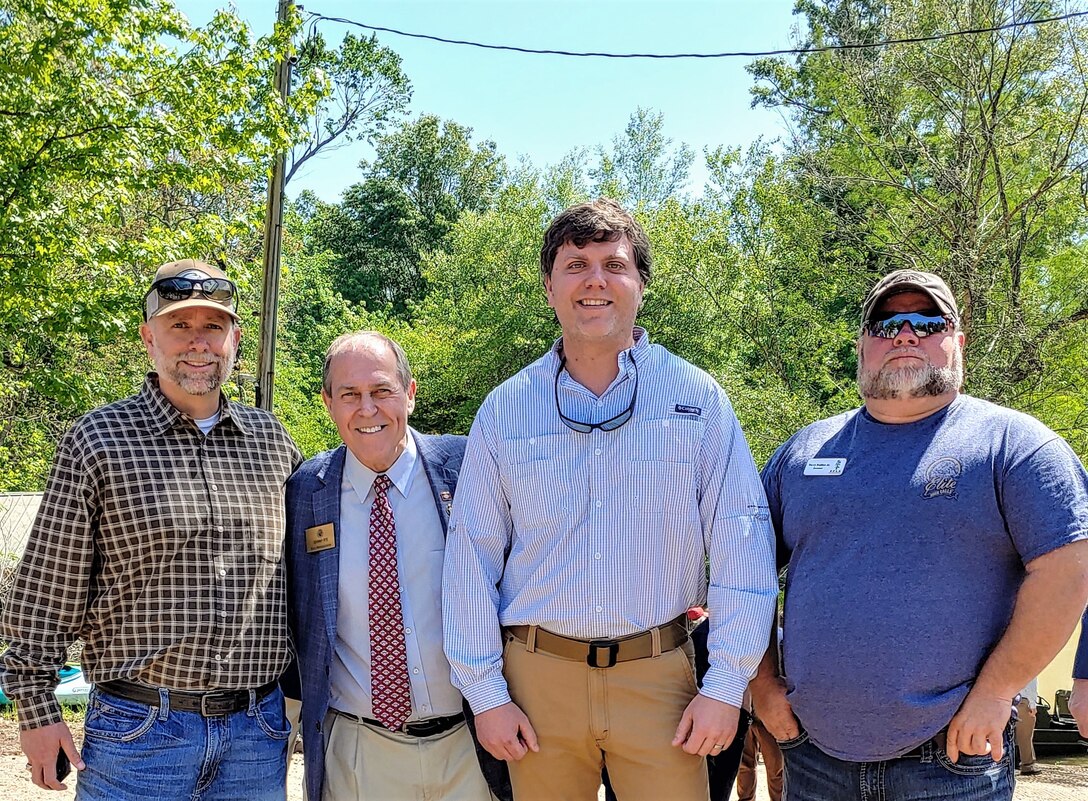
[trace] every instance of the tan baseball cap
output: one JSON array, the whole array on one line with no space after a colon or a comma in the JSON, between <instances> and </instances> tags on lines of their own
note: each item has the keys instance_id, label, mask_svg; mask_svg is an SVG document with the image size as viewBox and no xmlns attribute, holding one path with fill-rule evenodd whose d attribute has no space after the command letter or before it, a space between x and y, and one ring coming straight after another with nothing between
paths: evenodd
<instances>
[{"instance_id":1,"label":"tan baseball cap","mask_svg":"<svg viewBox=\"0 0 1088 801\"><path fill-rule=\"evenodd\" d=\"M862 306L862 326L869 322L871 316L883 300L891 296L905 292L919 292L930 297L941 313L958 320L959 314L958 307L952 292L944 280L933 273L909 269L900 269L887 274L876 283L869 292Z\"/></svg>"},{"instance_id":2,"label":"tan baseball cap","mask_svg":"<svg viewBox=\"0 0 1088 801\"><path fill-rule=\"evenodd\" d=\"M236 320L240 319L236 313L237 287L222 270L206 263L192 259L184 259L159 266L145 299L145 321L158 315L184 308L205 307L224 311ZM176 285L160 286L160 282L173 278L184 279L201 284L200 291L182 280Z\"/></svg>"}]
</instances>

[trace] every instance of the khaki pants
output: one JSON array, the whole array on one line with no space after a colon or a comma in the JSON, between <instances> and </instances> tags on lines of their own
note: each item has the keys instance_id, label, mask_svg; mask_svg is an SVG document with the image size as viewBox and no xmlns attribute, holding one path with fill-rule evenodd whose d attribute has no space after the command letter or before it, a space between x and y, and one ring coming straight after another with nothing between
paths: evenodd
<instances>
[{"instance_id":1,"label":"khaki pants","mask_svg":"<svg viewBox=\"0 0 1088 801\"><path fill-rule=\"evenodd\" d=\"M519 801L595 801L605 763L617 798L627 801L673 799L680 801L709 801L706 759L670 745L683 712L697 692L691 643L659 656L619 663L610 668L591 668L583 661L568 660L538 652L529 652L526 645L508 635L504 653L504 673L514 702L525 712L539 739L540 753L529 752L523 759L509 763L514 797Z\"/></svg>"},{"instance_id":2,"label":"khaki pants","mask_svg":"<svg viewBox=\"0 0 1088 801\"><path fill-rule=\"evenodd\" d=\"M1020 769L1034 765L1036 757L1033 741L1033 736L1037 718L1036 710L1029 705L1026 699L1021 699L1017 707L1018 717L1016 728L1016 740L1020 763Z\"/></svg>"},{"instance_id":3,"label":"khaki pants","mask_svg":"<svg viewBox=\"0 0 1088 801\"><path fill-rule=\"evenodd\" d=\"M330 710L325 719L326 743L323 801L489 801L492 797L482 774L467 724L463 723L446 732L430 737L413 737L356 721Z\"/></svg>"},{"instance_id":4,"label":"khaki pants","mask_svg":"<svg viewBox=\"0 0 1088 801\"><path fill-rule=\"evenodd\" d=\"M783 792L783 757L775 739L758 719L753 718L745 741L736 785L738 801L752 801L756 798L757 777L757 764L758 754L762 752L764 761L770 801L781 801Z\"/></svg>"}]
</instances>

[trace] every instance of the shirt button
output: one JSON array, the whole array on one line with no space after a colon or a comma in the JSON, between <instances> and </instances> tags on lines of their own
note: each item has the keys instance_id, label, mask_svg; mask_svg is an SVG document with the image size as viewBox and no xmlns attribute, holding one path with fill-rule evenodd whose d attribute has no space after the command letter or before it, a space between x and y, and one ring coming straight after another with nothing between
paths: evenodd
<instances>
[{"instance_id":1,"label":"shirt button","mask_svg":"<svg viewBox=\"0 0 1088 801\"><path fill-rule=\"evenodd\" d=\"M535 444L535 438L530 438L529 440L529 444L531 445Z\"/></svg>"},{"instance_id":2,"label":"shirt button","mask_svg":"<svg viewBox=\"0 0 1088 801\"><path fill-rule=\"evenodd\" d=\"M217 532L222 533L224 532L224 526L220 525L216 527Z\"/></svg>"},{"instance_id":3,"label":"shirt button","mask_svg":"<svg viewBox=\"0 0 1088 801\"><path fill-rule=\"evenodd\" d=\"M228 574L227 573L226 569L221 568L218 572L219 576L224 577Z\"/></svg>"},{"instance_id":4,"label":"shirt button","mask_svg":"<svg viewBox=\"0 0 1088 801\"><path fill-rule=\"evenodd\" d=\"M602 407L603 405L603 401L599 400L596 402L596 406L598 407Z\"/></svg>"},{"instance_id":5,"label":"shirt button","mask_svg":"<svg viewBox=\"0 0 1088 801\"><path fill-rule=\"evenodd\" d=\"M218 488L216 484L212 484L211 486L211 490L216 491L218 490Z\"/></svg>"},{"instance_id":6,"label":"shirt button","mask_svg":"<svg viewBox=\"0 0 1088 801\"><path fill-rule=\"evenodd\" d=\"M595 611L597 612L601 612L602 610L602 606L599 605L595 607Z\"/></svg>"},{"instance_id":7,"label":"shirt button","mask_svg":"<svg viewBox=\"0 0 1088 801\"><path fill-rule=\"evenodd\" d=\"M222 660L222 656L221 655L217 653L218 654L214 654L214 660L218 662Z\"/></svg>"},{"instance_id":8,"label":"shirt button","mask_svg":"<svg viewBox=\"0 0 1088 801\"><path fill-rule=\"evenodd\" d=\"M410 635L412 633L412 629L411 628L407 628L403 631L406 635Z\"/></svg>"},{"instance_id":9,"label":"shirt button","mask_svg":"<svg viewBox=\"0 0 1088 801\"><path fill-rule=\"evenodd\" d=\"M602 501L598 500L595 505L599 508L602 506Z\"/></svg>"},{"instance_id":10,"label":"shirt button","mask_svg":"<svg viewBox=\"0 0 1088 801\"><path fill-rule=\"evenodd\" d=\"M594 557L596 560L600 560L601 558L601 554L602 553L598 552L594 554Z\"/></svg>"},{"instance_id":11,"label":"shirt button","mask_svg":"<svg viewBox=\"0 0 1088 801\"><path fill-rule=\"evenodd\" d=\"M420 672L418 668L413 668L412 673L415 674L419 674L419 672Z\"/></svg>"},{"instance_id":12,"label":"shirt button","mask_svg":"<svg viewBox=\"0 0 1088 801\"><path fill-rule=\"evenodd\" d=\"M598 448L594 450L595 455L600 455L602 452L603 451L599 448Z\"/></svg>"},{"instance_id":13,"label":"shirt button","mask_svg":"<svg viewBox=\"0 0 1088 801\"><path fill-rule=\"evenodd\" d=\"M669 421L667 420L663 420L662 423L663 427L668 427L669 425Z\"/></svg>"}]
</instances>

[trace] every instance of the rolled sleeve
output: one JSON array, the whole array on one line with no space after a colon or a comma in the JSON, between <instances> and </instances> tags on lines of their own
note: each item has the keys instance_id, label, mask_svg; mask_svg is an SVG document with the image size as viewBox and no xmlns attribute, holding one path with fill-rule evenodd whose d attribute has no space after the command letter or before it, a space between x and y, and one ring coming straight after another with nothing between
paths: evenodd
<instances>
[{"instance_id":1,"label":"rolled sleeve","mask_svg":"<svg viewBox=\"0 0 1088 801\"><path fill-rule=\"evenodd\" d=\"M768 512L767 500L748 446L725 393L721 391L721 413L717 420L710 420L702 461L704 479L701 506L705 531L709 532L710 571L708 597L711 621L708 643L710 666L700 691L703 695L740 707L746 687L766 649L777 596L774 535Z\"/></svg>"},{"instance_id":2,"label":"rolled sleeve","mask_svg":"<svg viewBox=\"0 0 1088 801\"><path fill-rule=\"evenodd\" d=\"M443 575L443 625L445 652L450 662L452 683L465 697L475 714L510 702L510 697L502 671L502 637L499 620L500 600L498 588L512 531L509 503L503 492L494 442L494 419L486 400L472 427L460 476L447 538Z\"/></svg>"}]
</instances>

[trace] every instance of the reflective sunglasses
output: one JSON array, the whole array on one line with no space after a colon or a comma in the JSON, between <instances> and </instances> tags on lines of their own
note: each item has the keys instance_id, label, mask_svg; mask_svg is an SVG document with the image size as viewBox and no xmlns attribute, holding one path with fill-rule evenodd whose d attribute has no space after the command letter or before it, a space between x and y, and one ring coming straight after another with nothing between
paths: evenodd
<instances>
[{"instance_id":1,"label":"reflective sunglasses","mask_svg":"<svg viewBox=\"0 0 1088 801\"><path fill-rule=\"evenodd\" d=\"M230 280L219 278L209 278L193 279L181 277L173 277L160 280L154 283L148 293L155 292L164 300L173 302L189 299L194 292L198 292L208 299L219 302L231 301L236 292L236 287Z\"/></svg>"},{"instance_id":2,"label":"reflective sunglasses","mask_svg":"<svg viewBox=\"0 0 1088 801\"><path fill-rule=\"evenodd\" d=\"M630 420L633 415L638 391L638 377L637 364L632 356L631 361L635 373L634 386L630 402L626 408L618 414L604 421L591 423L576 420L564 414L560 406L558 388L559 378L565 366L566 360L564 355L561 359L555 378L554 387L554 393L556 408L561 421L571 430L581 433L591 433L595 428L606 432L616 430Z\"/></svg>"},{"instance_id":3,"label":"reflective sunglasses","mask_svg":"<svg viewBox=\"0 0 1088 801\"><path fill-rule=\"evenodd\" d=\"M894 338L899 335L905 325L909 323L914 334L921 339L935 333L942 333L954 327L954 321L938 313L933 313L895 313L883 319L871 320L866 323L865 330L868 335L881 338Z\"/></svg>"}]
</instances>

